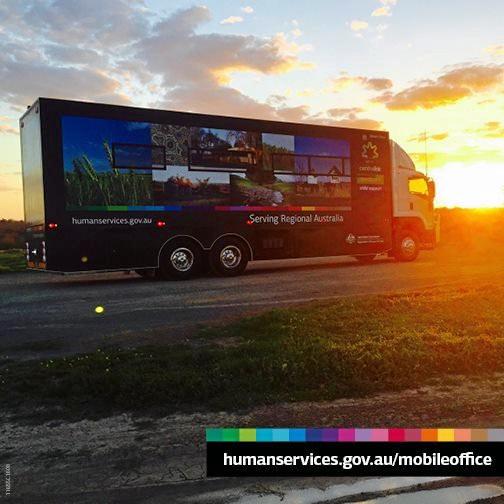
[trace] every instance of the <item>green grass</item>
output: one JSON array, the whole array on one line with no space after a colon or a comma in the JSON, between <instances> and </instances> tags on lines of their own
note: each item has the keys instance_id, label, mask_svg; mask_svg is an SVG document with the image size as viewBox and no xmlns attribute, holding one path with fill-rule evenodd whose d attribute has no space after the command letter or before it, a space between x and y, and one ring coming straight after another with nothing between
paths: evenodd
<instances>
[{"instance_id":1,"label":"green grass","mask_svg":"<svg viewBox=\"0 0 504 504\"><path fill-rule=\"evenodd\" d=\"M504 289L492 286L483 288L435 290L411 294L342 299L329 303L314 303L307 306L275 310L222 327L204 330L198 336L198 345L157 346L125 350L102 350L86 355L5 366L0 372L0 391L3 405L27 404L57 406L61 412L104 412L161 408L164 413L178 410L233 409L282 401L325 400L421 386L439 378L450 379L455 376L488 376L504 369Z\"/></svg>"},{"instance_id":2,"label":"green grass","mask_svg":"<svg viewBox=\"0 0 504 504\"><path fill-rule=\"evenodd\" d=\"M152 178L150 175L136 174L132 171L128 173L121 173L115 172L96 173L94 179L86 174L81 174L77 172L65 172L66 197L67 205L80 207L84 205L110 206L117 205L143 205L152 203Z\"/></svg>"},{"instance_id":3,"label":"green grass","mask_svg":"<svg viewBox=\"0 0 504 504\"><path fill-rule=\"evenodd\" d=\"M23 250L13 249L8 250L0 250L0 273L22 271L26 269L26 261L25 256Z\"/></svg>"},{"instance_id":4,"label":"green grass","mask_svg":"<svg viewBox=\"0 0 504 504\"><path fill-rule=\"evenodd\" d=\"M73 160L73 171L65 171L65 182L66 202L68 207L129 205L143 205L152 203L152 176L148 174L137 173L133 170L121 171L113 166L113 155L109 142L103 142L104 153L110 165L110 172L98 172L95 168L92 161L85 154Z\"/></svg>"}]
</instances>

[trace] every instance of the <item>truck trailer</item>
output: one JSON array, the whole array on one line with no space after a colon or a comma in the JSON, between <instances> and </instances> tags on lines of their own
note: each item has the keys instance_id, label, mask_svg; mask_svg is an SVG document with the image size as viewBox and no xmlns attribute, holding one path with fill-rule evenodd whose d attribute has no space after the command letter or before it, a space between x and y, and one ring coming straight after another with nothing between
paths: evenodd
<instances>
[{"instance_id":1,"label":"truck trailer","mask_svg":"<svg viewBox=\"0 0 504 504\"><path fill-rule=\"evenodd\" d=\"M435 183L417 170L407 153L383 131L250 119L40 98L20 118L27 266L31 269L61 273L134 270L143 276L186 279L211 269L218 274L228 276L243 273L249 261L322 256L348 255L366 263L385 252L401 261L414 261L420 250L436 246Z\"/></svg>"}]
</instances>

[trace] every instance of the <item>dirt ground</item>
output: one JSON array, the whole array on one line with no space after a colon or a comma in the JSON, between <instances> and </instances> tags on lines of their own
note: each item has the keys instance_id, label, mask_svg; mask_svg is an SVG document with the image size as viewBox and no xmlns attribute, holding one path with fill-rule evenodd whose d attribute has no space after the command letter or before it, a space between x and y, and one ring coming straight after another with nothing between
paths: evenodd
<instances>
[{"instance_id":1,"label":"dirt ground","mask_svg":"<svg viewBox=\"0 0 504 504\"><path fill-rule=\"evenodd\" d=\"M204 428L212 426L341 426L367 427L389 425L397 426L502 427L504 423L504 397L501 392L504 384L504 375L497 375L490 380L457 382L358 399L345 399L324 403L282 404L239 413L220 412L216 413L162 416L157 413L134 417L126 414L97 420L82 420L77 422L53 421L35 425L30 419L42 412L33 412L24 418L0 417L0 438L5 441L0 456L2 463L11 463L12 481L12 496L34 503L127 502L123 495L135 495L135 502L142 502L141 497L162 492L163 500L147 502L175 502L184 501L205 491L236 485L236 481L205 480ZM253 488L266 483L253 481L247 483Z\"/></svg>"}]
</instances>

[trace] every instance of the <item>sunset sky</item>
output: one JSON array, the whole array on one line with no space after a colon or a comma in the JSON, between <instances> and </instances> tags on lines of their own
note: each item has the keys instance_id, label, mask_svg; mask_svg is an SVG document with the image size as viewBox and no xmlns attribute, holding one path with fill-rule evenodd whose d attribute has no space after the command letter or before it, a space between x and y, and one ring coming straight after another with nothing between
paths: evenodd
<instances>
[{"instance_id":1,"label":"sunset sky","mask_svg":"<svg viewBox=\"0 0 504 504\"><path fill-rule=\"evenodd\" d=\"M425 164L423 131L427 131L428 168L438 185L437 206L504 207L504 3L500 0L463 1L357 0L350 2L331 0L227 0L210 0L201 5L190 1L132 0L0 0L0 218L22 218L22 200L18 116L39 96L63 98L250 117L385 129L409 152L423 171Z\"/></svg>"}]
</instances>

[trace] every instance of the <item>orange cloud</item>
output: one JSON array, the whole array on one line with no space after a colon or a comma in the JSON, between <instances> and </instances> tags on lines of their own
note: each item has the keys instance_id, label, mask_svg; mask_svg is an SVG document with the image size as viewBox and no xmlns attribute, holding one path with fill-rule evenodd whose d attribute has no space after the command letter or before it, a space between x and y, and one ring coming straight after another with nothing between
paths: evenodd
<instances>
[{"instance_id":1,"label":"orange cloud","mask_svg":"<svg viewBox=\"0 0 504 504\"><path fill-rule=\"evenodd\" d=\"M280 119L285 121L296 122L300 122L306 120L308 116L309 111L309 107L302 105L298 106L292 107L285 107L277 110Z\"/></svg>"},{"instance_id":2,"label":"orange cloud","mask_svg":"<svg viewBox=\"0 0 504 504\"><path fill-rule=\"evenodd\" d=\"M351 76L343 73L340 77L331 80L331 90L335 92L340 91L351 86L358 85L374 91L381 91L389 89L393 86L393 82L389 79L383 78L370 78L362 76Z\"/></svg>"},{"instance_id":3,"label":"orange cloud","mask_svg":"<svg viewBox=\"0 0 504 504\"><path fill-rule=\"evenodd\" d=\"M222 20L221 20L220 24L234 24L238 23L243 22L243 17L239 16L230 16L226 18Z\"/></svg>"},{"instance_id":4,"label":"orange cloud","mask_svg":"<svg viewBox=\"0 0 504 504\"><path fill-rule=\"evenodd\" d=\"M314 64L308 62L300 61L296 56L287 54L281 54L281 50L278 45L272 50L277 51L277 58L273 60L268 68L261 68L253 64L253 62L238 62L209 70L219 85L226 85L230 83L232 74L236 72L258 72L268 74L282 74L294 70L308 70L314 68Z\"/></svg>"},{"instance_id":5,"label":"orange cloud","mask_svg":"<svg viewBox=\"0 0 504 504\"><path fill-rule=\"evenodd\" d=\"M504 56L504 44L495 44L497 45L492 45L485 48L485 51L490 54L500 56Z\"/></svg>"},{"instance_id":6,"label":"orange cloud","mask_svg":"<svg viewBox=\"0 0 504 504\"><path fill-rule=\"evenodd\" d=\"M358 113L363 112L363 109L358 107L354 107L350 108L333 108L326 111L331 118L329 124L336 126L359 128L376 130L383 129L383 125L381 121L368 118L362 118L357 116Z\"/></svg>"},{"instance_id":7,"label":"orange cloud","mask_svg":"<svg viewBox=\"0 0 504 504\"><path fill-rule=\"evenodd\" d=\"M426 85L418 87L413 87L396 94L388 93L376 99L376 101L384 103L389 110L414 110L418 108L422 108L429 109L454 103L472 94L471 90L463 88L452 88L448 86L436 85Z\"/></svg>"},{"instance_id":8,"label":"orange cloud","mask_svg":"<svg viewBox=\"0 0 504 504\"><path fill-rule=\"evenodd\" d=\"M421 81L417 84L397 93L386 92L374 100L383 104L390 110L414 110L418 108L430 109L452 104L477 93L490 90L502 84L504 73L504 66L490 65L471 65L450 70L434 80Z\"/></svg>"},{"instance_id":9,"label":"orange cloud","mask_svg":"<svg viewBox=\"0 0 504 504\"><path fill-rule=\"evenodd\" d=\"M10 125L0 124L0 133L7 134L11 134L18 135L19 133L18 129L11 126Z\"/></svg>"},{"instance_id":10,"label":"orange cloud","mask_svg":"<svg viewBox=\"0 0 504 504\"><path fill-rule=\"evenodd\" d=\"M426 136L423 132L419 134L408 138L408 141L413 142L423 142L426 140L441 141L445 139L449 136L449 132L444 132L432 134L427 134Z\"/></svg>"},{"instance_id":11,"label":"orange cloud","mask_svg":"<svg viewBox=\"0 0 504 504\"><path fill-rule=\"evenodd\" d=\"M501 150L492 149L483 149L471 146L462 146L454 151L446 152L429 150L427 154L428 164L429 168L439 168L448 163L452 163L456 162L468 164L476 163L484 160L485 162L502 164L504 160ZM425 166L425 152L420 150L412 152L408 151L408 153L412 158L416 162L417 166Z\"/></svg>"},{"instance_id":12,"label":"orange cloud","mask_svg":"<svg viewBox=\"0 0 504 504\"><path fill-rule=\"evenodd\" d=\"M374 17L385 16L391 16L390 7L385 5L384 5L374 10L371 15Z\"/></svg>"},{"instance_id":13,"label":"orange cloud","mask_svg":"<svg viewBox=\"0 0 504 504\"><path fill-rule=\"evenodd\" d=\"M368 28L368 24L366 21L358 20L353 20L352 22L351 20L350 26L351 30L357 32L364 30Z\"/></svg>"},{"instance_id":14,"label":"orange cloud","mask_svg":"<svg viewBox=\"0 0 504 504\"><path fill-rule=\"evenodd\" d=\"M288 40L284 32L278 32L272 39L271 45L275 48L280 55L295 56L302 52L310 51L314 48L309 44L298 44L297 42Z\"/></svg>"},{"instance_id":15,"label":"orange cloud","mask_svg":"<svg viewBox=\"0 0 504 504\"><path fill-rule=\"evenodd\" d=\"M327 111L327 112L330 116L335 118L352 116L363 111L363 109L359 107L352 107L350 108L332 108L328 110Z\"/></svg>"},{"instance_id":16,"label":"orange cloud","mask_svg":"<svg viewBox=\"0 0 504 504\"><path fill-rule=\"evenodd\" d=\"M504 138L504 125L498 121L490 121L486 122L484 126L473 131L477 132L488 138Z\"/></svg>"},{"instance_id":17,"label":"orange cloud","mask_svg":"<svg viewBox=\"0 0 504 504\"><path fill-rule=\"evenodd\" d=\"M372 90L379 91L391 88L393 84L392 80L384 78L363 78L363 83L367 88Z\"/></svg>"},{"instance_id":18,"label":"orange cloud","mask_svg":"<svg viewBox=\"0 0 504 504\"><path fill-rule=\"evenodd\" d=\"M312 46L306 45L300 45L295 42L287 40L285 34L281 32L276 35L260 48L263 58L260 62L257 54L253 54L260 52L254 48L250 51L250 57L246 58L244 57L242 61L236 61L237 58L231 58L233 61L227 64L210 69L210 73L212 74L219 85L226 85L230 83L232 73L249 71L270 74L279 74L286 73L293 70L306 70L314 68L314 64L299 60L297 55L301 52L310 50Z\"/></svg>"},{"instance_id":19,"label":"orange cloud","mask_svg":"<svg viewBox=\"0 0 504 504\"><path fill-rule=\"evenodd\" d=\"M373 11L371 15L375 17L384 16L390 16L392 15L391 11L391 7L397 4L397 0L379 0L382 5L382 6L377 8Z\"/></svg>"},{"instance_id":20,"label":"orange cloud","mask_svg":"<svg viewBox=\"0 0 504 504\"><path fill-rule=\"evenodd\" d=\"M156 105L165 107L210 113L225 113L253 117L276 117L276 109L226 86L235 72L252 72L268 75L284 73L294 69L306 69L313 68L312 64L300 61L299 54L312 48L306 44L299 45L284 33L278 33L271 37L259 37L252 35L234 35L215 33L199 33L198 27L211 20L211 12L203 7L192 7L187 9L177 11L168 17L163 18L152 26L149 36L141 39L134 46L135 62L141 65L142 73L159 78L161 88L165 90Z\"/></svg>"},{"instance_id":21,"label":"orange cloud","mask_svg":"<svg viewBox=\"0 0 504 504\"><path fill-rule=\"evenodd\" d=\"M383 130L383 122L368 118L357 118L357 117L353 119L351 118L342 119L335 121L331 122L331 125L343 127L363 129L378 130Z\"/></svg>"},{"instance_id":22,"label":"orange cloud","mask_svg":"<svg viewBox=\"0 0 504 504\"><path fill-rule=\"evenodd\" d=\"M459 86L466 87L474 91L483 91L503 82L504 74L504 66L494 66L474 65L472 66L456 68L441 76L438 80L440 82L455 87Z\"/></svg>"}]
</instances>

